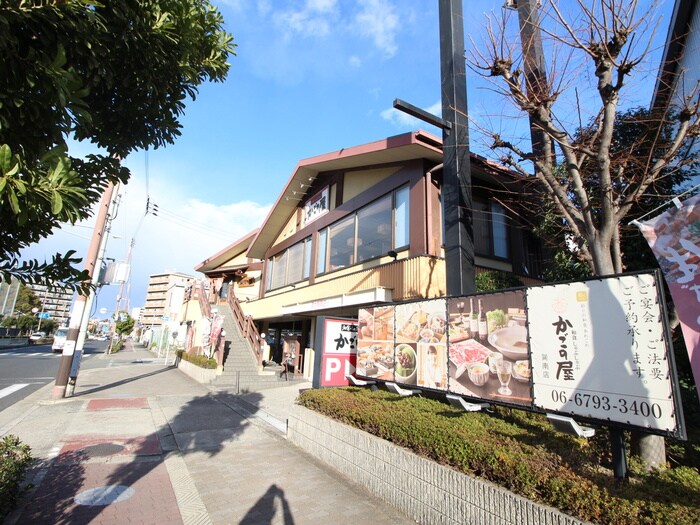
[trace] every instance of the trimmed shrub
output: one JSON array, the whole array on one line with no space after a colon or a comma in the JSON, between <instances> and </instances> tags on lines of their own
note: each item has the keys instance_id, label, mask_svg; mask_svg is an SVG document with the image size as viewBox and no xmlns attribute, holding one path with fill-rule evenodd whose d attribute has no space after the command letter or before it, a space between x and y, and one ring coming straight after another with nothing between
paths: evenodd
<instances>
[{"instance_id":1,"label":"trimmed shrub","mask_svg":"<svg viewBox=\"0 0 700 525\"><path fill-rule=\"evenodd\" d=\"M29 446L20 442L19 438L13 435L7 435L0 440L0 521L2 521L14 508L21 493L20 484L26 471L30 465L32 460L31 451Z\"/></svg>"},{"instance_id":2,"label":"trimmed shrub","mask_svg":"<svg viewBox=\"0 0 700 525\"><path fill-rule=\"evenodd\" d=\"M176 351L176 356L195 365L205 369L216 369L218 365L216 359L210 358L204 355L191 355L181 350Z\"/></svg>"},{"instance_id":3,"label":"trimmed shrub","mask_svg":"<svg viewBox=\"0 0 700 525\"><path fill-rule=\"evenodd\" d=\"M700 524L700 474L697 468L686 466L648 474L633 472L629 483L621 483L615 480L610 469L607 433L603 428L589 441L556 432L543 415L494 406L490 413L467 413L455 410L441 401L420 397L402 398L382 390L375 391L350 387L342 388L307 390L300 395L298 403L308 408L372 434L434 461L465 473L485 479L534 501L557 508L579 519L599 523L626 525L667 523L678 525Z\"/></svg>"}]
</instances>

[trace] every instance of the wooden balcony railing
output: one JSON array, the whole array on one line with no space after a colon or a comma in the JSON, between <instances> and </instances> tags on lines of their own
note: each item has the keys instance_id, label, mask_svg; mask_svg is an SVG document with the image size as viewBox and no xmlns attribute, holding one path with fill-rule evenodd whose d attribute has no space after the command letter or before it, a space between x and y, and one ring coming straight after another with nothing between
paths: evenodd
<instances>
[{"instance_id":1,"label":"wooden balcony railing","mask_svg":"<svg viewBox=\"0 0 700 525\"><path fill-rule=\"evenodd\" d=\"M227 302L231 309L235 321L242 337L246 339L250 345L259 366L262 364L262 357L260 340L260 336L252 317L244 313L239 300L232 294L228 294Z\"/></svg>"},{"instance_id":2,"label":"wooden balcony railing","mask_svg":"<svg viewBox=\"0 0 700 525\"><path fill-rule=\"evenodd\" d=\"M211 306L210 306L207 293L202 282L199 282L199 288L198 299L202 315L207 318L211 318Z\"/></svg>"}]
</instances>

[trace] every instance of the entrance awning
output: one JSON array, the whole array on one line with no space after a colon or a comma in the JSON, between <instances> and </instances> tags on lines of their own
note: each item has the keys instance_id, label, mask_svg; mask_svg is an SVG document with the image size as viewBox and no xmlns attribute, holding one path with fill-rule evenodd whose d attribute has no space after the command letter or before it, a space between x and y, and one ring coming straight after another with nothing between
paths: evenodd
<instances>
[{"instance_id":1,"label":"entrance awning","mask_svg":"<svg viewBox=\"0 0 700 525\"><path fill-rule=\"evenodd\" d=\"M392 302L392 290L381 287L371 289L314 300L286 305L281 307L281 314L286 315L304 313L308 313L321 310L326 311L330 309L367 304L372 304L384 302Z\"/></svg>"}]
</instances>

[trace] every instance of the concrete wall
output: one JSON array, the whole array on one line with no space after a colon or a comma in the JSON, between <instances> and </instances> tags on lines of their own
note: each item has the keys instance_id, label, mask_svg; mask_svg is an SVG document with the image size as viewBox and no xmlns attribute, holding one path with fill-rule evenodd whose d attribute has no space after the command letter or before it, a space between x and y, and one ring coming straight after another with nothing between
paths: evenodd
<instances>
[{"instance_id":1,"label":"concrete wall","mask_svg":"<svg viewBox=\"0 0 700 525\"><path fill-rule=\"evenodd\" d=\"M177 366L180 371L191 378L200 383L207 384L212 382L216 377L217 373L217 369L206 369L202 368L182 359L180 359Z\"/></svg>"},{"instance_id":2,"label":"concrete wall","mask_svg":"<svg viewBox=\"0 0 700 525\"><path fill-rule=\"evenodd\" d=\"M537 504L491 484L442 466L383 440L303 408L298 408L289 419L288 440L368 489L372 493L398 509L422 525L506 524L521 525L571 525L585 523L568 516L555 509ZM371 522L371 516L367 516L367 522Z\"/></svg>"}]
</instances>

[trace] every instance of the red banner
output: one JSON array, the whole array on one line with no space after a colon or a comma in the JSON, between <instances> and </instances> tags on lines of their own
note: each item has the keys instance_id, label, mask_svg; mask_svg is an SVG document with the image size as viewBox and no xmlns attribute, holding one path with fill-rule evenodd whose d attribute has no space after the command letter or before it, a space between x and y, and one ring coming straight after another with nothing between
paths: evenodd
<instances>
[{"instance_id":1,"label":"red banner","mask_svg":"<svg viewBox=\"0 0 700 525\"><path fill-rule=\"evenodd\" d=\"M698 392L700 397L700 274L698 270L700 263L700 195L696 195L673 208L648 221L637 223L656 256L668 285L681 323L682 330Z\"/></svg>"}]
</instances>

